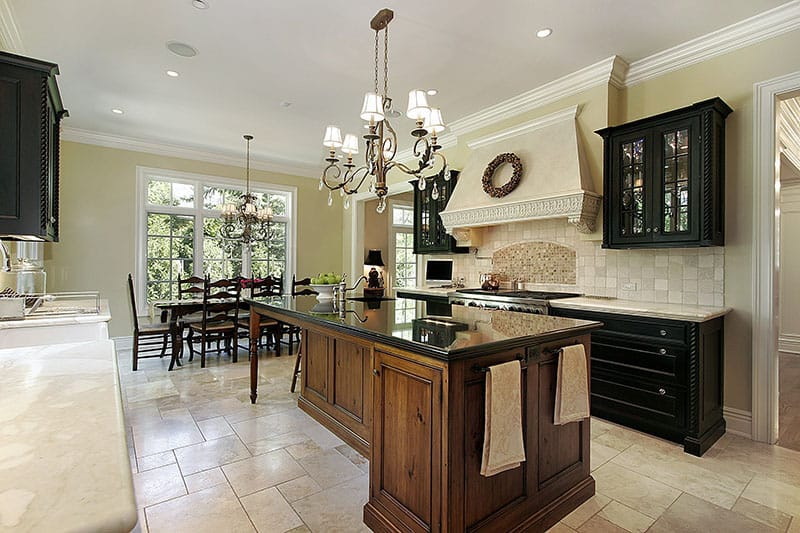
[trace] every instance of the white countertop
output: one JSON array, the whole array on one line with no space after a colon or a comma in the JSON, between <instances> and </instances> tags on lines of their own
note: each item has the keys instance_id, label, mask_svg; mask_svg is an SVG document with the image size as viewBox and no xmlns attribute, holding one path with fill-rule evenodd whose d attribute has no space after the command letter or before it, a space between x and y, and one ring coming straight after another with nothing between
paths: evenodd
<instances>
[{"instance_id":1,"label":"white countertop","mask_svg":"<svg viewBox=\"0 0 800 533\"><path fill-rule=\"evenodd\" d=\"M101 299L99 313L93 314L82 314L55 316L32 316L27 318L15 320L0 320L0 330L5 329L33 327L54 326L66 326L102 322L108 322L111 318L108 301L107 299ZM46 305L42 307L46 310Z\"/></svg>"},{"instance_id":2,"label":"white countertop","mask_svg":"<svg viewBox=\"0 0 800 533\"><path fill-rule=\"evenodd\" d=\"M117 366L113 340L6 349L0 350L0 531L130 531L138 520L126 441Z\"/></svg>"},{"instance_id":3,"label":"white countertop","mask_svg":"<svg viewBox=\"0 0 800 533\"><path fill-rule=\"evenodd\" d=\"M612 298L575 297L551 300L550 305L555 308L561 308L617 314L626 314L645 317L669 319L696 322L702 322L723 316L730 312L732 308L681 304L675 304L655 302L644 302Z\"/></svg>"}]
</instances>

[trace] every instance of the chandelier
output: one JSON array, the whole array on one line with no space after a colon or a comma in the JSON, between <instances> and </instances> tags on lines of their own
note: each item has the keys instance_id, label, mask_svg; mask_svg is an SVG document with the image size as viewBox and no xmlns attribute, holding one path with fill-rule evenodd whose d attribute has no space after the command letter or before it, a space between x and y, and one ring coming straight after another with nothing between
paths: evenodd
<instances>
[{"instance_id":1,"label":"chandelier","mask_svg":"<svg viewBox=\"0 0 800 533\"><path fill-rule=\"evenodd\" d=\"M219 232L226 239L239 241L243 244L250 245L254 242L268 240L272 237L272 226L273 212L270 206L258 208L256 204L257 198L250 190L250 142L255 138L251 135L242 136L246 141L246 193L240 197L240 204L226 203L223 207L221 218L223 222Z\"/></svg>"},{"instance_id":2,"label":"chandelier","mask_svg":"<svg viewBox=\"0 0 800 533\"><path fill-rule=\"evenodd\" d=\"M406 115L416 122L411 134L416 139L413 146L413 155L417 158L416 169L394 160L397 153L397 136L387 117L397 117L402 114L393 109L392 100L388 94L388 26L395 14L389 9L382 9L371 20L370 26L375 32L375 61L374 92L366 92L360 116L367 124L368 132L362 137L365 141L365 165L356 168L352 157L358 153L359 145L356 135L347 133L343 140L340 128L334 125L326 126L323 144L330 150L325 160L328 164L324 169L320 178L319 189L328 188L328 206L333 204L333 192L337 190L344 199L344 207L348 208L350 204L349 196L358 192L365 181L369 180L369 190L375 193L379 200L376 212L383 213L386 207L386 196L388 192L386 175L393 167L418 178L418 189L425 190L427 181L435 179L437 172L427 178L422 175L433 168L437 157L441 159L445 180L450 177L445 156L439 152L438 134L445 129L440 109L428 106L426 91L415 89L410 91ZM380 44L379 33L383 30L383 90L379 93L379 60ZM339 148L346 159L342 165L336 153Z\"/></svg>"}]
</instances>

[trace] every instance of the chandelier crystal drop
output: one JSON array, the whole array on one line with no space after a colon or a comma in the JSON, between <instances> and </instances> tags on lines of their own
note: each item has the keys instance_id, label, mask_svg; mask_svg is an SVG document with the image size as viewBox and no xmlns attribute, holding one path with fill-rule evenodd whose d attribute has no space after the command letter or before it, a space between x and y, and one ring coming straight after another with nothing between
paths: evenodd
<instances>
[{"instance_id":1,"label":"chandelier crystal drop","mask_svg":"<svg viewBox=\"0 0 800 533\"><path fill-rule=\"evenodd\" d=\"M250 190L250 143L253 139L253 135L243 135L246 142L246 189L238 205L230 203L224 204L221 215L222 223L220 230L220 234L229 241L239 241L245 245L251 246L254 242L270 240L272 236L272 226L273 212L271 206L257 208L257 197Z\"/></svg>"},{"instance_id":2,"label":"chandelier crystal drop","mask_svg":"<svg viewBox=\"0 0 800 533\"><path fill-rule=\"evenodd\" d=\"M414 88L409 94L406 116L416 122L411 134L414 139L412 151L417 164L410 166L395 160L397 153L397 136L388 118L401 115L392 108L392 99L388 93L388 26L395 15L391 9L382 9L371 19L370 26L375 32L374 61L374 90L366 93L364 97L360 117L367 122L368 131L363 135L365 164L359 168L353 162L353 156L359 154L358 138L352 134L342 135L341 129L334 125L326 126L322 144L328 149L327 164L320 177L320 190L329 189L328 206L333 204L332 191L340 190L340 196L345 197L344 207L349 208L349 195L357 193L366 180L370 191L379 198L377 213L384 213L386 206L385 198L388 192L386 173L395 168L417 178L418 189L425 190L427 182L435 179L439 172L434 171L437 158L441 160L441 169L445 171L445 179L449 181L449 174L446 170L447 163L438 140L438 135L446 129L440 109L429 106L426 91ZM382 61L383 69L383 88L379 88L379 70L381 45L380 36L383 31ZM337 149L346 160L341 165Z\"/></svg>"}]
</instances>

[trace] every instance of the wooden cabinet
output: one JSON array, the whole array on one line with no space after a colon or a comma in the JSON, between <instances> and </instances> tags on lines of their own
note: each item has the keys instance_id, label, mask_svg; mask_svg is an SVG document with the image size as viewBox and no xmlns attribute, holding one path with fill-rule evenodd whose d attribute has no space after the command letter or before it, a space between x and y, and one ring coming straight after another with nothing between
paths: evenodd
<instances>
[{"instance_id":1,"label":"wooden cabinet","mask_svg":"<svg viewBox=\"0 0 800 533\"><path fill-rule=\"evenodd\" d=\"M340 335L332 336L324 332L312 329L304 329L302 336L303 369L301 383L302 396L298 399L300 407L325 425L336 424L341 430L337 432L346 442L368 457L371 422L372 374L372 351L370 345L356 339Z\"/></svg>"},{"instance_id":2,"label":"wooden cabinet","mask_svg":"<svg viewBox=\"0 0 800 533\"><path fill-rule=\"evenodd\" d=\"M413 248L415 254L438 254L467 253L469 248L456 246L455 239L447 233L439 215L445 208L449 200L458 178L459 171L450 170L451 179L444 180L444 169L431 183L427 183L425 189L419 191L417 179L411 182L414 188L414 219Z\"/></svg>"},{"instance_id":3,"label":"wooden cabinet","mask_svg":"<svg viewBox=\"0 0 800 533\"><path fill-rule=\"evenodd\" d=\"M558 426L553 424L557 366L557 349L564 345L582 343L589 349L589 335L539 345L499 351L468 360L444 362L383 346L376 348L374 360L373 441L370 469L370 499L365 508L365 523L374 531L464 531L483 532L506 531L543 531L594 493L594 480L590 477L589 420ZM488 477L480 475L483 445L485 402L485 367L515 359L522 360L523 435L527 460L519 467Z\"/></svg>"},{"instance_id":4,"label":"wooden cabinet","mask_svg":"<svg viewBox=\"0 0 800 533\"><path fill-rule=\"evenodd\" d=\"M60 122L68 113L63 107L55 78L59 68L54 64L0 52L0 239L38 239L52 241L58 241L58 213Z\"/></svg>"},{"instance_id":5,"label":"wooden cabinet","mask_svg":"<svg viewBox=\"0 0 800 533\"><path fill-rule=\"evenodd\" d=\"M722 416L724 372L723 317L701 323L654 319L634 316L560 309L551 309L553 315L604 322L604 327L592 334L591 391L591 410L594 415L683 444L687 453L701 455L725 432L725 422Z\"/></svg>"},{"instance_id":6,"label":"wooden cabinet","mask_svg":"<svg viewBox=\"0 0 800 533\"><path fill-rule=\"evenodd\" d=\"M597 132L604 140L604 207L603 248L645 248L724 245L724 205L725 119L732 110L718 97L688 107L618 126L606 128Z\"/></svg>"}]
</instances>

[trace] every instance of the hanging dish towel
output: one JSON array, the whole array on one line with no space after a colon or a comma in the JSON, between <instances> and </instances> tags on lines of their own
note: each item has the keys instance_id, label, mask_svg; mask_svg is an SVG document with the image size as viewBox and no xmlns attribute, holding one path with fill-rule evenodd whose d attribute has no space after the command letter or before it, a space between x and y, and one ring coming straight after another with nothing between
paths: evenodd
<instances>
[{"instance_id":1,"label":"hanging dish towel","mask_svg":"<svg viewBox=\"0 0 800 533\"><path fill-rule=\"evenodd\" d=\"M589 396L586 353L582 344L577 344L562 348L559 355L555 402L554 425L562 425L589 417Z\"/></svg>"},{"instance_id":2,"label":"hanging dish towel","mask_svg":"<svg viewBox=\"0 0 800 533\"><path fill-rule=\"evenodd\" d=\"M517 360L489 367L486 376L485 427L482 460L480 474L487 477L518 467L525 458L522 423L521 384L521 364Z\"/></svg>"}]
</instances>

